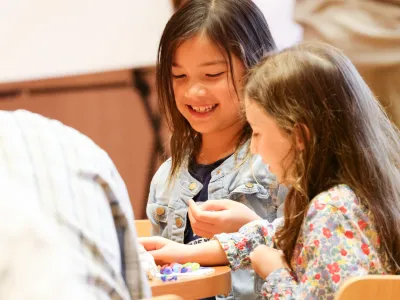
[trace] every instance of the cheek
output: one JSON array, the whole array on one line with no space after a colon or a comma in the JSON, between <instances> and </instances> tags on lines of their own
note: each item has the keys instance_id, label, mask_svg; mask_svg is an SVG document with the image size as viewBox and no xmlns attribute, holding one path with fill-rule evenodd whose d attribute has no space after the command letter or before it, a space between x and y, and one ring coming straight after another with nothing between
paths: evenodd
<instances>
[{"instance_id":1,"label":"cheek","mask_svg":"<svg viewBox=\"0 0 400 300\"><path fill-rule=\"evenodd\" d=\"M218 82L216 82L212 84L208 84L207 88L208 88L209 93L220 102L222 103L230 101L232 97L230 88L226 81L227 80L221 80Z\"/></svg>"},{"instance_id":2,"label":"cheek","mask_svg":"<svg viewBox=\"0 0 400 300\"><path fill-rule=\"evenodd\" d=\"M183 88L182 84L177 83L173 83L173 90L176 104L177 102L178 104L181 100L183 95Z\"/></svg>"},{"instance_id":3,"label":"cheek","mask_svg":"<svg viewBox=\"0 0 400 300\"><path fill-rule=\"evenodd\" d=\"M174 94L175 104L179 112L184 115L186 114L185 97L185 87L181 84L174 84L173 87Z\"/></svg>"},{"instance_id":4,"label":"cheek","mask_svg":"<svg viewBox=\"0 0 400 300\"><path fill-rule=\"evenodd\" d=\"M264 162L265 163L271 165L273 168L278 166L281 162L282 158L284 155L282 150L283 150L278 144L271 139L267 137L263 136L258 142L258 146L257 151L258 149L258 153L262 158Z\"/></svg>"},{"instance_id":5,"label":"cheek","mask_svg":"<svg viewBox=\"0 0 400 300\"><path fill-rule=\"evenodd\" d=\"M218 98L220 102L233 102L237 101L238 97L237 96L237 91L239 94L240 90L240 88L237 83L236 85L236 89L235 90L235 86L230 77L230 75L226 75L225 77L221 78L216 81L212 81L207 83L209 89L213 96Z\"/></svg>"},{"instance_id":6,"label":"cheek","mask_svg":"<svg viewBox=\"0 0 400 300\"><path fill-rule=\"evenodd\" d=\"M253 154L258 154L258 150L257 147L258 149L257 139L256 139L252 137L251 139L250 148L250 152Z\"/></svg>"},{"instance_id":7,"label":"cheek","mask_svg":"<svg viewBox=\"0 0 400 300\"><path fill-rule=\"evenodd\" d=\"M239 97L234 89L230 90L229 88L224 88L226 89L220 89L217 94L216 92L214 95L219 103L223 109L223 111L224 115L228 115L234 118L235 120L241 116L242 109L241 107L241 103Z\"/></svg>"}]
</instances>

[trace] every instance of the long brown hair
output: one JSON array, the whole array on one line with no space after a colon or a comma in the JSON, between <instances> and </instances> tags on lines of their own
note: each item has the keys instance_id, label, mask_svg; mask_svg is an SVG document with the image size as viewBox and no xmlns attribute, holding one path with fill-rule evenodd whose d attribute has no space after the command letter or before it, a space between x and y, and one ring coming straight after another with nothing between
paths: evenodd
<instances>
[{"instance_id":1,"label":"long brown hair","mask_svg":"<svg viewBox=\"0 0 400 300\"><path fill-rule=\"evenodd\" d=\"M253 2L249 0L192 0L186 2L176 11L167 24L162 35L159 46L157 69L157 86L160 111L165 120L172 134L170 141L170 149L172 156L172 166L170 172L170 179L176 176L180 168L188 159L196 155L201 142L201 136L192 128L187 120L181 115L176 106L172 82L172 64L174 53L181 43L193 37L199 33L203 33L226 54L231 72L231 77L234 85L232 62L232 55L237 56L244 64L246 69L252 67L259 62L265 53L275 49L275 44L263 14ZM246 123L238 142L238 147L249 139L251 134L250 126Z\"/></svg>"},{"instance_id":2,"label":"long brown hair","mask_svg":"<svg viewBox=\"0 0 400 300\"><path fill-rule=\"evenodd\" d=\"M187 0L172 0L172 3L175 10L179 9L180 6L184 4L183 3Z\"/></svg>"},{"instance_id":3,"label":"long brown hair","mask_svg":"<svg viewBox=\"0 0 400 300\"><path fill-rule=\"evenodd\" d=\"M292 259L296 241L311 199L320 193L337 184L346 184L352 189L363 204L369 209L380 238L383 251L381 259L388 258L392 267L397 271L400 264L400 138L399 131L390 121L380 105L349 59L333 47L321 44L302 44L272 55L268 55L249 75L245 91L246 95L264 108L267 113L273 117L281 128L294 138L294 130L299 130L306 143L304 151L293 150L295 155L294 172L295 179L286 199L284 212L285 222L276 235L278 247L283 250L289 263Z\"/></svg>"}]
</instances>

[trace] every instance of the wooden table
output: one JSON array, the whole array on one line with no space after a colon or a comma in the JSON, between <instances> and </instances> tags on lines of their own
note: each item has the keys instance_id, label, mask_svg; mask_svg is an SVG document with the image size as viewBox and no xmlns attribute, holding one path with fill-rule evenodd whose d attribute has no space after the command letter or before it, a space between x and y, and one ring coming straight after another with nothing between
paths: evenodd
<instances>
[{"instance_id":1,"label":"wooden table","mask_svg":"<svg viewBox=\"0 0 400 300\"><path fill-rule=\"evenodd\" d=\"M220 295L228 294L231 290L231 271L229 267L225 266L221 266L217 267L214 267L215 271L214 273L208 275L190 278L180 278L176 281L164 282L158 279L151 281L150 284L153 296L158 296L168 294L173 294L189 300L198 299Z\"/></svg>"}]
</instances>

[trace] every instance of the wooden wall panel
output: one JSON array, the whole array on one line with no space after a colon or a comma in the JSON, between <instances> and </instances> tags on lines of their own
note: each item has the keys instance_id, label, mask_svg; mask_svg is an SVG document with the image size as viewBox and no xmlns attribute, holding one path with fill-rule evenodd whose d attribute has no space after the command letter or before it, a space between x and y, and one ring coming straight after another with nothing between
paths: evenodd
<instances>
[{"instance_id":1,"label":"wooden wall panel","mask_svg":"<svg viewBox=\"0 0 400 300\"><path fill-rule=\"evenodd\" d=\"M65 84L65 80L71 81L71 79L64 79L64 84L50 80L48 86L45 81L37 83L33 86L23 82L23 86L14 84L12 89L22 88L23 92L13 97L3 97L0 102L0 109L5 110L26 109L60 121L78 130L91 138L110 155L116 165L128 188L136 219L144 218L145 207L147 199L148 185L148 175L154 136L140 96L129 84L122 84L122 80L115 80L113 81L118 83L113 86L108 80L109 87L96 87L96 80L90 80L90 86L86 89L78 88ZM103 79L101 83L108 82ZM61 85L63 89L58 89Z\"/></svg>"}]
</instances>

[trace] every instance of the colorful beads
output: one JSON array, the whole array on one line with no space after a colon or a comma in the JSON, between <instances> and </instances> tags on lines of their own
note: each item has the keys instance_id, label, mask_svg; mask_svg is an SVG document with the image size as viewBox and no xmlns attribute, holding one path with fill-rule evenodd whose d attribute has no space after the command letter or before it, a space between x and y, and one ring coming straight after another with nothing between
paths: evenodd
<instances>
[{"instance_id":1,"label":"colorful beads","mask_svg":"<svg viewBox=\"0 0 400 300\"><path fill-rule=\"evenodd\" d=\"M188 263L184 265L187 265L185 266L191 269L191 271L195 271L199 269L200 269L200 264L196 263Z\"/></svg>"},{"instance_id":2,"label":"colorful beads","mask_svg":"<svg viewBox=\"0 0 400 300\"><path fill-rule=\"evenodd\" d=\"M181 273L182 266L181 265L177 263L173 263L172 265L171 263L172 269L172 271L175 273Z\"/></svg>"},{"instance_id":3,"label":"colorful beads","mask_svg":"<svg viewBox=\"0 0 400 300\"><path fill-rule=\"evenodd\" d=\"M168 275L173 273L171 272L173 272L171 267L167 266L169 267L167 267L163 270L163 274L167 274Z\"/></svg>"},{"instance_id":4,"label":"colorful beads","mask_svg":"<svg viewBox=\"0 0 400 300\"><path fill-rule=\"evenodd\" d=\"M161 278L164 282L168 281L177 280L177 275L173 275L176 274L183 273L187 273L196 271L200 269L200 264L196 263L186 263L182 265L178 263L170 263L172 264L167 264L161 267L159 267L160 274L162 274Z\"/></svg>"},{"instance_id":5,"label":"colorful beads","mask_svg":"<svg viewBox=\"0 0 400 300\"><path fill-rule=\"evenodd\" d=\"M165 282L175 280L177 280L177 276L176 275L170 276L166 275L162 275L161 278L161 280Z\"/></svg>"}]
</instances>

